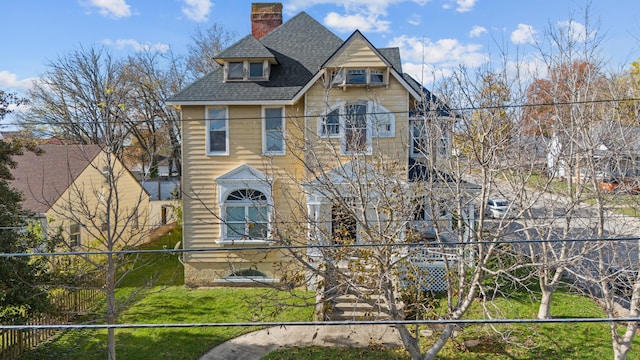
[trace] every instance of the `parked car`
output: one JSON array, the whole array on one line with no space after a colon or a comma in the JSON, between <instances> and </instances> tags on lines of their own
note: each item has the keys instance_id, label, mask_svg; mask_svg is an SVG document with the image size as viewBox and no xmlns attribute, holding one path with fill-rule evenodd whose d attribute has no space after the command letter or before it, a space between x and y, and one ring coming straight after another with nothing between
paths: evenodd
<instances>
[{"instance_id":1,"label":"parked car","mask_svg":"<svg viewBox=\"0 0 640 360\"><path fill-rule=\"evenodd\" d=\"M495 219L499 219L507 217L509 211L511 211L511 207L509 201L501 198L495 199L489 199L487 205L486 211L488 216Z\"/></svg>"}]
</instances>

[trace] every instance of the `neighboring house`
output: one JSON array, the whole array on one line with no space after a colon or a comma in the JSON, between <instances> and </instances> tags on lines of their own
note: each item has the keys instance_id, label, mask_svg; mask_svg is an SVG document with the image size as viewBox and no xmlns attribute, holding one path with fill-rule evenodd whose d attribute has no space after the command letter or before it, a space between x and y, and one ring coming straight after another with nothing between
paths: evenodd
<instances>
[{"instance_id":1,"label":"neighboring house","mask_svg":"<svg viewBox=\"0 0 640 360\"><path fill-rule=\"evenodd\" d=\"M179 170L176 163L171 161L171 157L160 155L158 157L157 172L157 176L164 179L168 178L172 178L178 176ZM143 164L138 161L134 163L129 159L130 164L129 168L134 175L140 180L147 180L151 179L150 172L149 164Z\"/></svg>"},{"instance_id":2,"label":"neighboring house","mask_svg":"<svg viewBox=\"0 0 640 360\"><path fill-rule=\"evenodd\" d=\"M41 154L25 151L23 155L14 157L17 165L12 172L14 179L10 184L24 195L23 207L35 213L40 220L47 234L54 234L60 229L64 238L72 248L87 250L104 248L104 242L107 232L113 235L110 237L130 246L146 240L145 233L147 229L149 202L149 195L114 155L109 156L99 145L56 145L47 144L39 146ZM107 216L107 204L111 207L110 216Z\"/></svg>"},{"instance_id":3,"label":"neighboring house","mask_svg":"<svg viewBox=\"0 0 640 360\"><path fill-rule=\"evenodd\" d=\"M323 223L328 232L337 221L336 208L314 185L313 173L322 173L330 179L345 180L363 157L383 154L384 159L404 164L407 184L428 176L426 171L410 173L409 164L421 163L427 157L435 164L448 160L451 150L451 128L455 119L443 105L416 81L402 71L399 48L376 48L357 30L344 41L305 13L300 13L282 25L282 5L277 3L253 4L251 17L253 32L223 51L215 59L220 66L167 100L181 110L183 143L183 245L185 250L209 248L222 251L184 253L185 284L195 286L242 282L243 274L251 274L251 280L279 282L278 262L284 255L238 251L239 246L267 246L280 234L274 230L276 223L291 224L297 219ZM436 117L435 131L426 125L425 113ZM432 215L424 211L415 220L431 221ZM451 221L451 214L441 214L437 220ZM309 223L299 226L315 231Z\"/></svg>"},{"instance_id":4,"label":"neighboring house","mask_svg":"<svg viewBox=\"0 0 640 360\"><path fill-rule=\"evenodd\" d=\"M166 180L158 178L159 179L142 180L141 184L150 195L149 206L149 223L152 228L172 223L178 221L178 213L177 209L182 206L180 196L180 184L179 180Z\"/></svg>"},{"instance_id":5,"label":"neighboring house","mask_svg":"<svg viewBox=\"0 0 640 360\"><path fill-rule=\"evenodd\" d=\"M576 179L585 180L587 174L591 172L587 170L587 164L592 163L594 167L593 174L599 178L612 177L622 179L636 180L640 174L640 127L634 126L622 126L611 122L594 125L582 136L569 136L556 132L548 142L547 164L550 175L561 178L571 175ZM587 156L593 156L591 160Z\"/></svg>"}]
</instances>

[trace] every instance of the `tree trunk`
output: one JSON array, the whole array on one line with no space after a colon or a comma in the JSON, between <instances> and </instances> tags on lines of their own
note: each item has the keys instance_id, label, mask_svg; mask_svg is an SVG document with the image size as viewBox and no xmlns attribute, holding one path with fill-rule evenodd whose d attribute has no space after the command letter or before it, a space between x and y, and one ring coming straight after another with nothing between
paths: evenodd
<instances>
[{"instance_id":1,"label":"tree trunk","mask_svg":"<svg viewBox=\"0 0 640 360\"><path fill-rule=\"evenodd\" d=\"M112 254L108 254L108 260L105 287L106 296L107 318L107 325L116 324L117 314L117 305L115 293L115 279L116 271L115 260ZM116 360L116 349L115 328L108 328L108 360ZM113 250L111 246L109 250Z\"/></svg>"},{"instance_id":2,"label":"tree trunk","mask_svg":"<svg viewBox=\"0 0 640 360\"><path fill-rule=\"evenodd\" d=\"M626 360L627 358L627 354L630 348L630 343L622 342L618 342L613 344L614 358L614 360Z\"/></svg>"},{"instance_id":3,"label":"tree trunk","mask_svg":"<svg viewBox=\"0 0 640 360\"><path fill-rule=\"evenodd\" d=\"M550 318L550 308L552 300L553 292L554 291L545 286L541 286L542 297L541 298L537 318L540 319L546 319Z\"/></svg>"},{"instance_id":4,"label":"tree trunk","mask_svg":"<svg viewBox=\"0 0 640 360\"><path fill-rule=\"evenodd\" d=\"M399 324L398 327L399 333L405 349L410 355L413 360L422 360L421 350L420 350L418 337L413 337L407 329L405 325Z\"/></svg>"},{"instance_id":5,"label":"tree trunk","mask_svg":"<svg viewBox=\"0 0 640 360\"><path fill-rule=\"evenodd\" d=\"M451 336L455 327L455 324L446 324L443 331L433 345L431 345L425 354L423 360L431 360L435 359L439 352L444 346L448 340Z\"/></svg>"}]
</instances>

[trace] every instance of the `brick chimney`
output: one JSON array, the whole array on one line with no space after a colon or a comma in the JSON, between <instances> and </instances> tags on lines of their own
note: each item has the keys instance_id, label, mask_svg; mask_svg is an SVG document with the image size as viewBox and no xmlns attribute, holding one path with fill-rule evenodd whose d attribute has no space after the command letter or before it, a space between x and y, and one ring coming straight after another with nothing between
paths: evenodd
<instances>
[{"instance_id":1,"label":"brick chimney","mask_svg":"<svg viewBox=\"0 0 640 360\"><path fill-rule=\"evenodd\" d=\"M252 28L252 35L258 40L268 34L282 24L282 3L253 3L252 6L251 16Z\"/></svg>"}]
</instances>

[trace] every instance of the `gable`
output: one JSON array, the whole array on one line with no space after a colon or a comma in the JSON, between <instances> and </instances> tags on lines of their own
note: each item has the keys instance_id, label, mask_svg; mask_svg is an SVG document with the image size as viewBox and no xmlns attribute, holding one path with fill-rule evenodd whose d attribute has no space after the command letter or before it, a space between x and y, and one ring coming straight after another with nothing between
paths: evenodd
<instances>
[{"instance_id":1,"label":"gable","mask_svg":"<svg viewBox=\"0 0 640 360\"><path fill-rule=\"evenodd\" d=\"M43 213L49 210L50 208L69 187L85 170L101 151L99 145L40 145L43 152L40 156L28 151L22 155L13 157L17 164L16 168L12 170L13 180L10 185L22 193L24 198L23 207L37 213Z\"/></svg>"},{"instance_id":2,"label":"gable","mask_svg":"<svg viewBox=\"0 0 640 360\"><path fill-rule=\"evenodd\" d=\"M387 67L388 65L371 47L363 38L358 37L345 44L346 46L340 49L325 65L325 67L333 68L352 67L360 67L364 68L371 67Z\"/></svg>"}]
</instances>

